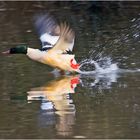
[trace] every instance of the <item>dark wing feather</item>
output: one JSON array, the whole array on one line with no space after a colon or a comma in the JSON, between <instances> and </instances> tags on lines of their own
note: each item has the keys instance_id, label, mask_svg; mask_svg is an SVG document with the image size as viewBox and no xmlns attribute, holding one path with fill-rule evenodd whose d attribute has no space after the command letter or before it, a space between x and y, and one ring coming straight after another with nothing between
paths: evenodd
<instances>
[{"instance_id":1,"label":"dark wing feather","mask_svg":"<svg viewBox=\"0 0 140 140\"><path fill-rule=\"evenodd\" d=\"M57 41L59 37L60 33L60 28L56 22L54 18L47 13L43 14L39 14L34 17L34 21L35 27L39 35L40 39L42 43L43 48L44 47L46 46L51 47L55 44L56 44Z\"/></svg>"}]
</instances>

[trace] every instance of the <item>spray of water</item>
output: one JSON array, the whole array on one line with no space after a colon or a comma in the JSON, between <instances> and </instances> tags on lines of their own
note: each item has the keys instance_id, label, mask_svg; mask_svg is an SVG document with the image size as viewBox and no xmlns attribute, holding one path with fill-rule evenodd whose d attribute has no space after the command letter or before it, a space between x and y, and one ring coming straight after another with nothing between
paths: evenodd
<instances>
[{"instance_id":1,"label":"spray of water","mask_svg":"<svg viewBox=\"0 0 140 140\"><path fill-rule=\"evenodd\" d=\"M78 71L81 75L85 75L89 77L90 79L90 85L88 85L90 87L97 87L101 90L102 89L107 89L111 88L112 83L118 82L117 81L117 80L120 74L123 73L129 73L140 72L140 69L135 70L121 69L118 67L117 63L113 63L110 57L107 57L103 58L103 57L99 59L100 60L95 61L91 59L83 60L85 61L81 62L81 66L79 71ZM89 71L85 70L82 70L83 68L84 66L87 70L89 66L90 68L94 69ZM83 86L87 86L87 85L87 84L88 83L83 81L82 84ZM92 79L93 77L93 81Z\"/></svg>"},{"instance_id":2,"label":"spray of water","mask_svg":"<svg viewBox=\"0 0 140 140\"><path fill-rule=\"evenodd\" d=\"M119 68L118 69L117 63L112 63L110 58L108 58L108 60L107 58L105 62L102 66L97 62L96 61L89 59L91 60L87 60L81 63L80 70L78 72L81 74L105 74L117 72ZM81 70L82 68L85 64L88 65L92 65L94 68L94 70L89 71L85 71Z\"/></svg>"},{"instance_id":3,"label":"spray of water","mask_svg":"<svg viewBox=\"0 0 140 140\"><path fill-rule=\"evenodd\" d=\"M78 72L81 74L90 75L94 74L98 74L102 75L103 74L118 73L131 73L140 72L140 69L136 69L132 70L128 69L122 69L118 67L117 63L114 63L112 62L110 57L103 57L105 58L101 58L97 61L91 59L87 59L82 62L81 61L80 70ZM94 69L89 71L85 70L83 70L81 69L85 66L85 64L87 69L90 65L90 67L92 66L93 68ZM103 61L103 63L100 62Z\"/></svg>"}]
</instances>

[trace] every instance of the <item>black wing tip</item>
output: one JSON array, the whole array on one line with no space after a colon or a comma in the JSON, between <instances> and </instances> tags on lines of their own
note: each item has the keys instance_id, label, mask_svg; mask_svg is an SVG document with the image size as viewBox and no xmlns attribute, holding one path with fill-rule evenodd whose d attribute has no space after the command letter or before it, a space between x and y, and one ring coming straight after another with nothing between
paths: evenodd
<instances>
[{"instance_id":1,"label":"black wing tip","mask_svg":"<svg viewBox=\"0 0 140 140\"><path fill-rule=\"evenodd\" d=\"M74 54L74 52L70 50L65 50L67 51L63 52L63 54L67 54L72 55Z\"/></svg>"}]
</instances>

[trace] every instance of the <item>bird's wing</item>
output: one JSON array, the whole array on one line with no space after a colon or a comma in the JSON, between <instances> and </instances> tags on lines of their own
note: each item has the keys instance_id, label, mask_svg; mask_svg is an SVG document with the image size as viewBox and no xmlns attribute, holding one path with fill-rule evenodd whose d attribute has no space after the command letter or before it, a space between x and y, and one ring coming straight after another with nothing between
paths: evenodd
<instances>
[{"instance_id":1,"label":"bird's wing","mask_svg":"<svg viewBox=\"0 0 140 140\"><path fill-rule=\"evenodd\" d=\"M42 43L42 48L45 48L49 47L49 48L54 46L58 40L60 35L60 28L58 24L56 22L53 17L48 14L44 13L46 14L39 14L34 17L34 21L35 27L39 35L39 37Z\"/></svg>"},{"instance_id":2,"label":"bird's wing","mask_svg":"<svg viewBox=\"0 0 140 140\"><path fill-rule=\"evenodd\" d=\"M51 50L53 50L57 51L57 50L62 53L69 51L72 51L73 49L75 35L74 31L65 23L61 23L59 27L60 27L60 36L57 42Z\"/></svg>"}]
</instances>

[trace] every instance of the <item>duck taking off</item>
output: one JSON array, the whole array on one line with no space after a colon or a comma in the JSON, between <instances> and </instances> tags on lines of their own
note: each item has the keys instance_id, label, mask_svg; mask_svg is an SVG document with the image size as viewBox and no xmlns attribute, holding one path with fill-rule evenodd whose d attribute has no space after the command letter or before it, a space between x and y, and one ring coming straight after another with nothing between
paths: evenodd
<instances>
[{"instance_id":1,"label":"duck taking off","mask_svg":"<svg viewBox=\"0 0 140 140\"><path fill-rule=\"evenodd\" d=\"M39 35L42 44L42 48L41 49L37 49L31 48L25 45L20 45L13 48L11 48L7 51L2 53L5 54L25 54L31 59L40 62L44 64L47 64L52 67L57 68L64 71L74 72L78 72L79 70L80 65L76 63L75 56L72 52L74 44L75 34L74 30L71 28L69 26L66 22L62 22L59 24L57 23L53 17L48 14L43 15L43 14L39 15L38 15L34 17L35 26Z\"/></svg>"}]
</instances>

